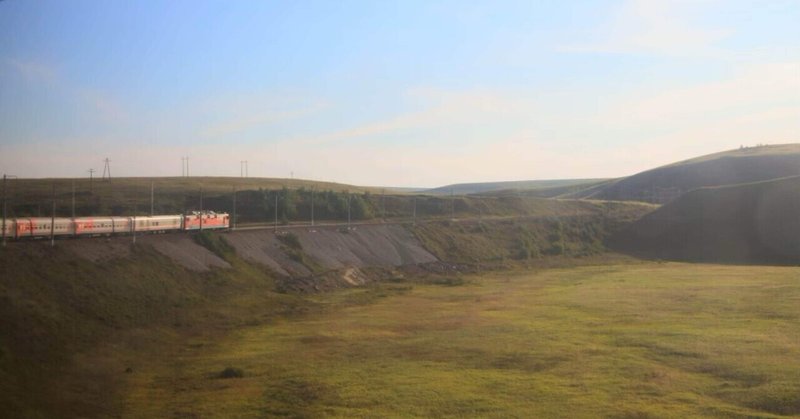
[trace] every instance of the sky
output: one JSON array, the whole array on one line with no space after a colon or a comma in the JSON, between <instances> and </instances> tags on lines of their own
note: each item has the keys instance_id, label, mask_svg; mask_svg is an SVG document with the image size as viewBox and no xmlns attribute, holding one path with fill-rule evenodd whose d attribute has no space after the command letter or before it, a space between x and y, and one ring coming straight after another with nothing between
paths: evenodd
<instances>
[{"instance_id":1,"label":"sky","mask_svg":"<svg viewBox=\"0 0 800 419\"><path fill-rule=\"evenodd\" d=\"M23 177L85 177L90 167L102 172L104 158L110 158L113 176L181 176L183 156L189 156L192 176L240 176L241 160L247 160L249 176L312 179L364 185L430 187L462 182L626 176L671 162L746 145L800 142L800 1L463 1L240 1L0 0L0 172Z\"/></svg>"}]
</instances>

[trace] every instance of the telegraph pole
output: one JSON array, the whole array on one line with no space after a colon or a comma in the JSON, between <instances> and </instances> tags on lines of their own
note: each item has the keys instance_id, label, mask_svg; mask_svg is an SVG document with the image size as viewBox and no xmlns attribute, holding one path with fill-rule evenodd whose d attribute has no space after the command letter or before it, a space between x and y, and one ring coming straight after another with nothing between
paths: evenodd
<instances>
[{"instance_id":1,"label":"telegraph pole","mask_svg":"<svg viewBox=\"0 0 800 419\"><path fill-rule=\"evenodd\" d=\"M454 190L455 189L451 188L451 219L454 220L455 218L455 207Z\"/></svg>"},{"instance_id":2,"label":"telegraph pole","mask_svg":"<svg viewBox=\"0 0 800 419\"><path fill-rule=\"evenodd\" d=\"M151 217L154 216L154 183L151 179L150 188L150 213Z\"/></svg>"},{"instance_id":3,"label":"telegraph pole","mask_svg":"<svg viewBox=\"0 0 800 419\"><path fill-rule=\"evenodd\" d=\"M274 232L278 233L277 232L278 226L278 194L276 191L275 198L275 205L274 224Z\"/></svg>"},{"instance_id":4,"label":"telegraph pole","mask_svg":"<svg viewBox=\"0 0 800 419\"><path fill-rule=\"evenodd\" d=\"M200 210L199 217L200 222L199 227L200 232L202 232L203 224L203 187L201 183L200 190Z\"/></svg>"},{"instance_id":5,"label":"telegraph pole","mask_svg":"<svg viewBox=\"0 0 800 419\"><path fill-rule=\"evenodd\" d=\"M236 201L237 195L236 186L234 186L233 189L233 209L232 226L231 230L235 230L236 228Z\"/></svg>"},{"instance_id":6,"label":"telegraph pole","mask_svg":"<svg viewBox=\"0 0 800 419\"><path fill-rule=\"evenodd\" d=\"M90 175L90 193L93 194L93 174L95 171L95 169L91 169L91 167L88 171Z\"/></svg>"},{"instance_id":7,"label":"telegraph pole","mask_svg":"<svg viewBox=\"0 0 800 419\"><path fill-rule=\"evenodd\" d=\"M52 188L52 204L50 234L51 243L51 247L54 247L55 243L54 234L55 221L56 199L56 195L55 191L56 191L55 183L53 183Z\"/></svg>"},{"instance_id":8,"label":"telegraph pole","mask_svg":"<svg viewBox=\"0 0 800 419\"><path fill-rule=\"evenodd\" d=\"M415 225L416 225L416 214L417 202L417 198L415 195L413 202L413 220L412 224Z\"/></svg>"},{"instance_id":9,"label":"telegraph pole","mask_svg":"<svg viewBox=\"0 0 800 419\"><path fill-rule=\"evenodd\" d=\"M5 247L7 239L6 228L6 216L7 216L6 212L7 208L6 197L6 187L8 175L4 174L3 177L3 190L2 194L3 206L2 211L3 209L2 220L2 246Z\"/></svg>"},{"instance_id":10,"label":"telegraph pole","mask_svg":"<svg viewBox=\"0 0 800 419\"><path fill-rule=\"evenodd\" d=\"M138 210L138 201L134 199L134 210L132 220L132 225L131 229L132 233L132 241L135 246L136 242L136 214ZM135 197L135 192L134 195Z\"/></svg>"},{"instance_id":11,"label":"telegraph pole","mask_svg":"<svg viewBox=\"0 0 800 419\"><path fill-rule=\"evenodd\" d=\"M72 187L71 206L71 215L74 220L75 217L75 196L76 192L75 181L73 178L72 183Z\"/></svg>"},{"instance_id":12,"label":"telegraph pole","mask_svg":"<svg viewBox=\"0 0 800 419\"><path fill-rule=\"evenodd\" d=\"M2 212L3 210L2 219L2 246L5 247L7 240L6 224L7 214L7 180L10 178L16 178L16 176L3 174L3 190L2 195L3 205Z\"/></svg>"},{"instance_id":13,"label":"telegraph pole","mask_svg":"<svg viewBox=\"0 0 800 419\"><path fill-rule=\"evenodd\" d=\"M315 225L314 214L314 201L315 187L312 187L311 196L311 225L312 227Z\"/></svg>"}]
</instances>

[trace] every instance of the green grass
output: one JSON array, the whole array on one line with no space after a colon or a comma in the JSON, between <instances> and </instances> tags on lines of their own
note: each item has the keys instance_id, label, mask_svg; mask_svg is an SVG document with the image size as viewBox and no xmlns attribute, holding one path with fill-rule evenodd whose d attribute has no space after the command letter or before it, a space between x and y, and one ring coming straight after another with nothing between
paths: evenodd
<instances>
[{"instance_id":1,"label":"green grass","mask_svg":"<svg viewBox=\"0 0 800 419\"><path fill-rule=\"evenodd\" d=\"M233 267L198 273L182 268L146 244L133 246L131 257L106 260L96 264L75 256L66 242L51 248L43 243L12 244L0 252L0 333L0 404L8 417L84 417L111 416L120 409L119 396L127 379L137 375L140 359L178 356L173 349L198 335L217 338L231 330L313 310L315 305L298 296L275 293L273 278L261 267L247 263L232 254L218 235L203 233L201 243L220 252ZM133 373L124 373L130 367Z\"/></svg>"},{"instance_id":2,"label":"green grass","mask_svg":"<svg viewBox=\"0 0 800 419\"><path fill-rule=\"evenodd\" d=\"M727 266L652 263L542 270L538 272L493 273L467 278L461 286L450 286L394 283L311 296L306 299L318 309L300 316L291 316L263 325L235 329L223 339L193 339L172 349L181 356L140 359L129 378L122 403L124 415L147 417L252 417L275 416L308 417L466 417L769 417L800 414L800 285L797 268ZM247 372L237 380L216 380L214 375L231 364Z\"/></svg>"}]
</instances>

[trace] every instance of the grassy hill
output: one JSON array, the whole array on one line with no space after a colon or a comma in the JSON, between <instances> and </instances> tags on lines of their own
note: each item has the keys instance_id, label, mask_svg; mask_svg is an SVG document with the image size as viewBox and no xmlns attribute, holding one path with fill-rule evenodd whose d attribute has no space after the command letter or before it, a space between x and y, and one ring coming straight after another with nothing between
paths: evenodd
<instances>
[{"instance_id":1,"label":"grassy hill","mask_svg":"<svg viewBox=\"0 0 800 419\"><path fill-rule=\"evenodd\" d=\"M600 181L603 179L555 179L553 180L537 180L515 181L492 182L472 183L464 183L448 185L441 187L417 191L421 193L436 195L448 195L452 193L457 195L474 194L480 194L501 191L526 191L580 185Z\"/></svg>"},{"instance_id":2,"label":"grassy hill","mask_svg":"<svg viewBox=\"0 0 800 419\"><path fill-rule=\"evenodd\" d=\"M690 192L630 225L614 238L612 245L618 249L650 257L699 261L720 261L740 263L800 263L800 177L789 177L775 180L722 187L696 189Z\"/></svg>"},{"instance_id":3,"label":"grassy hill","mask_svg":"<svg viewBox=\"0 0 800 419\"><path fill-rule=\"evenodd\" d=\"M643 172L602 185L566 195L564 197L612 200L633 200L658 203L668 202L686 192L701 187L730 185L775 179L784 177L800 175L800 144L785 144L743 148L712 154L664 166Z\"/></svg>"},{"instance_id":4,"label":"grassy hill","mask_svg":"<svg viewBox=\"0 0 800 419\"><path fill-rule=\"evenodd\" d=\"M163 402L188 389L181 384L185 371L181 359L212 347L213 343L247 327L264 327L319 314L340 306L355 306L409 290L413 285L377 284L377 288L364 287L355 293L319 297L286 292L297 289L321 289L335 272L327 271L316 277L287 277L248 256L259 252L284 253L283 257L311 267L326 267L324 256L352 266L351 252L363 260L371 259L364 247L380 248L369 233L370 226L359 226L357 231L338 231L297 234L299 246L289 240L257 238L237 241L235 236L264 236L266 232L242 232L195 235L176 234L143 236L133 246L129 237L61 240L52 248L44 241L13 242L0 250L0 350L0 403L7 417L116 417L127 408L157 398ZM568 263L573 260L595 262L604 257L603 239L627 222L653 209L645 204L506 198L491 200L464 200L464 210L473 205L490 205L495 212L524 213L527 217L492 217L461 222L442 220L417 224L407 233L442 261L433 268L413 266L409 272L394 274L395 267L363 267L370 279L407 277L412 282L421 277L442 275L431 282L457 285L460 266L470 265L479 269ZM231 365L221 364L197 375L202 382L222 386L226 384L214 375ZM172 391L157 396L139 392L155 381L172 386ZM394 238L399 258L409 259L413 250ZM189 413L161 411L144 417L194 417ZM319 255L319 249L336 247L339 254ZM427 197L431 212L443 199ZM288 387L286 391L301 398L305 390ZM150 381L150 373L160 377ZM235 404L236 398L225 398Z\"/></svg>"},{"instance_id":5,"label":"grassy hill","mask_svg":"<svg viewBox=\"0 0 800 419\"><path fill-rule=\"evenodd\" d=\"M616 181L616 179L604 180L606 179L596 179L598 180L587 179L585 182L579 183L520 190L510 189L504 189L475 194L480 196L489 197L514 196L541 198L559 198L563 197L567 199L582 192L593 190L604 187Z\"/></svg>"}]
</instances>

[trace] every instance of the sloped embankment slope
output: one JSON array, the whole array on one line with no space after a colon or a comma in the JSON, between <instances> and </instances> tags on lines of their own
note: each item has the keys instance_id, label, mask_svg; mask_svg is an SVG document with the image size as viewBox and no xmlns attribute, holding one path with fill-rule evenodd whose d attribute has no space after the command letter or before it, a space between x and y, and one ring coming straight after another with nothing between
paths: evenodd
<instances>
[{"instance_id":1,"label":"sloped embankment slope","mask_svg":"<svg viewBox=\"0 0 800 419\"><path fill-rule=\"evenodd\" d=\"M703 188L691 192L630 225L613 238L611 245L620 250L648 257L697 261L718 261L738 263L800 263L800 177L791 177L770 181L714 188Z\"/></svg>"},{"instance_id":2,"label":"sloped embankment slope","mask_svg":"<svg viewBox=\"0 0 800 419\"><path fill-rule=\"evenodd\" d=\"M159 253L169 258L178 265L195 272L206 272L214 268L229 268L230 264L204 247L196 243L190 235L182 234L166 234L164 235L142 235L136 238L138 243L150 246ZM118 258L126 258L131 256L132 250L132 237L115 237L113 238L86 238L75 240L67 240L59 241L58 246L63 247L75 255L90 262L101 263Z\"/></svg>"},{"instance_id":3,"label":"sloped embankment slope","mask_svg":"<svg viewBox=\"0 0 800 419\"><path fill-rule=\"evenodd\" d=\"M800 144L783 144L744 148L707 155L641 172L632 176L565 195L569 198L584 198L614 200L633 200L662 203L668 202L683 193L702 187L722 186L763 181L800 175Z\"/></svg>"},{"instance_id":4,"label":"sloped embankment slope","mask_svg":"<svg viewBox=\"0 0 800 419\"><path fill-rule=\"evenodd\" d=\"M226 235L225 239L243 259L265 265L281 275L297 277L313 274L310 263L324 269L339 269L347 267L358 267L373 266L390 267L433 262L437 261L436 257L422 247L419 241L406 229L398 225L377 225L375 226L358 226L351 230L323 229L296 229L288 233L297 237L303 255L309 257L308 262L294 256L281 239L281 234L276 235L272 231L264 230L234 232Z\"/></svg>"}]
</instances>

